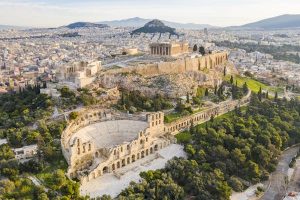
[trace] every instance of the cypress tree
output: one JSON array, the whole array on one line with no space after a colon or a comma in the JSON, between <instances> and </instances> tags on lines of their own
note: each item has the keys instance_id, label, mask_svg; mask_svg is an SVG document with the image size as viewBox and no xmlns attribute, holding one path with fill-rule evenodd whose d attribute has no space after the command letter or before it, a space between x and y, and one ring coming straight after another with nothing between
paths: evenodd
<instances>
[{"instance_id":1,"label":"cypress tree","mask_svg":"<svg viewBox=\"0 0 300 200\"><path fill-rule=\"evenodd\" d=\"M243 86L243 92L246 93L247 93L249 89L246 81Z\"/></svg>"},{"instance_id":2,"label":"cypress tree","mask_svg":"<svg viewBox=\"0 0 300 200\"><path fill-rule=\"evenodd\" d=\"M276 90L274 100L277 101L278 99L278 92Z\"/></svg>"},{"instance_id":3,"label":"cypress tree","mask_svg":"<svg viewBox=\"0 0 300 200\"><path fill-rule=\"evenodd\" d=\"M208 96L209 94L208 88L206 88L205 92L205 96Z\"/></svg>"},{"instance_id":4,"label":"cypress tree","mask_svg":"<svg viewBox=\"0 0 300 200\"><path fill-rule=\"evenodd\" d=\"M261 102L262 100L262 89L261 86L258 92L258 97Z\"/></svg>"},{"instance_id":5,"label":"cypress tree","mask_svg":"<svg viewBox=\"0 0 300 200\"><path fill-rule=\"evenodd\" d=\"M233 76L231 74L230 83L233 84Z\"/></svg>"}]
</instances>

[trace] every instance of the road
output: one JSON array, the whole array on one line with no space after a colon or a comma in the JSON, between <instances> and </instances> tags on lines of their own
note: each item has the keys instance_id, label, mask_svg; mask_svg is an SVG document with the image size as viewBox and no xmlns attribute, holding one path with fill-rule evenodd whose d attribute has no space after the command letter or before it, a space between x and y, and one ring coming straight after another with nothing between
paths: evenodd
<instances>
[{"instance_id":1,"label":"road","mask_svg":"<svg viewBox=\"0 0 300 200\"><path fill-rule=\"evenodd\" d=\"M289 164L292 159L297 153L299 150L299 146L294 146L284 151L281 156L275 172L272 173L269 181L269 185L261 199L262 200L282 200L286 192L287 185L285 182L285 180L288 174Z\"/></svg>"},{"instance_id":2,"label":"road","mask_svg":"<svg viewBox=\"0 0 300 200\"><path fill-rule=\"evenodd\" d=\"M300 182L300 161L299 157L296 161L293 174L289 183L288 191L291 192L300 192L299 184Z\"/></svg>"}]
</instances>

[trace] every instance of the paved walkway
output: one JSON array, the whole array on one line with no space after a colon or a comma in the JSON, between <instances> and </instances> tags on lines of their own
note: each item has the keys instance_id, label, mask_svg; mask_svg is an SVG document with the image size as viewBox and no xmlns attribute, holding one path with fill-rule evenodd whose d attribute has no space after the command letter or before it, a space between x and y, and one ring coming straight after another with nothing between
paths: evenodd
<instances>
[{"instance_id":1,"label":"paved walkway","mask_svg":"<svg viewBox=\"0 0 300 200\"><path fill-rule=\"evenodd\" d=\"M95 197L101 196L105 194L110 195L114 198L124 189L129 186L130 182L133 181L137 182L141 179L139 173L144 171L160 169L164 167L168 160L169 160L176 156L179 157L185 157L186 155L183 149L183 146L176 144L172 144L158 151L159 156L155 156L155 154L146 157L137 161L136 162L116 171L116 174L110 173L111 174L106 174L102 176L92 180L80 186L80 191L81 195L88 195L92 198L97 198Z\"/></svg>"},{"instance_id":2,"label":"paved walkway","mask_svg":"<svg viewBox=\"0 0 300 200\"><path fill-rule=\"evenodd\" d=\"M280 158L275 172L272 173L269 182L269 186L262 197L261 200L282 200L286 192L287 185L285 180L288 176L289 164L292 159L297 153L299 150L299 146L295 146L290 148L283 152Z\"/></svg>"},{"instance_id":3,"label":"paved walkway","mask_svg":"<svg viewBox=\"0 0 300 200\"><path fill-rule=\"evenodd\" d=\"M29 176L28 178L35 184L33 185L39 186L43 186L40 180L38 179L34 176ZM48 188L45 188L45 191L48 192Z\"/></svg>"}]
</instances>

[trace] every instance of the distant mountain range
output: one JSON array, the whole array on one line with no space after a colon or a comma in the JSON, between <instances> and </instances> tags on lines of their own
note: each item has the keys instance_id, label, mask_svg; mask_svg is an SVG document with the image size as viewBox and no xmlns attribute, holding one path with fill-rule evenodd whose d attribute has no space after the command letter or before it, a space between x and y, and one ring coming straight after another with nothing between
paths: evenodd
<instances>
[{"instance_id":1,"label":"distant mountain range","mask_svg":"<svg viewBox=\"0 0 300 200\"><path fill-rule=\"evenodd\" d=\"M243 25L238 28L257 29L281 29L296 28L300 28L300 14L296 15L283 15L266 19L259 21Z\"/></svg>"},{"instance_id":2,"label":"distant mountain range","mask_svg":"<svg viewBox=\"0 0 300 200\"><path fill-rule=\"evenodd\" d=\"M176 29L165 25L162 21L158 20L152 20L144 25L144 26L133 31L132 32L131 34L135 34L146 33L169 33L171 35L179 35L176 33Z\"/></svg>"},{"instance_id":3,"label":"distant mountain range","mask_svg":"<svg viewBox=\"0 0 300 200\"><path fill-rule=\"evenodd\" d=\"M147 23L153 20L154 19L147 19L136 17L134 18L132 18L120 20L106 21L98 22L96 23L106 24L112 27L141 27L145 25ZM167 21L161 20L166 26L169 26L178 29L195 29L214 28L218 28L216 27L211 25L205 24L184 23L180 23Z\"/></svg>"},{"instance_id":4,"label":"distant mountain range","mask_svg":"<svg viewBox=\"0 0 300 200\"><path fill-rule=\"evenodd\" d=\"M265 30L272 29L281 29L296 28L300 28L300 14L293 15L283 15L270 18L251 23L240 26L223 27L226 29L267 29ZM105 21L93 23L87 22L76 22L66 26L63 26L71 29L80 28L91 28L89 27L105 28L109 26L114 27L135 27L137 28L142 27L153 19L147 19L136 17L134 18L125 19L121 20ZM162 23L166 26L171 27L177 29L196 29L201 30L205 28L210 28L208 29L217 28L222 28L206 24L182 23L173 22L161 20ZM0 29L29 29L29 27L24 27L9 25L0 25Z\"/></svg>"},{"instance_id":5,"label":"distant mountain range","mask_svg":"<svg viewBox=\"0 0 300 200\"><path fill-rule=\"evenodd\" d=\"M0 25L0 30L15 29L28 29L29 27L14 26L10 25Z\"/></svg>"},{"instance_id":6,"label":"distant mountain range","mask_svg":"<svg viewBox=\"0 0 300 200\"><path fill-rule=\"evenodd\" d=\"M64 27L71 29L82 28L108 28L109 26L105 24L92 23L88 22L76 22L71 24L70 24Z\"/></svg>"}]
</instances>

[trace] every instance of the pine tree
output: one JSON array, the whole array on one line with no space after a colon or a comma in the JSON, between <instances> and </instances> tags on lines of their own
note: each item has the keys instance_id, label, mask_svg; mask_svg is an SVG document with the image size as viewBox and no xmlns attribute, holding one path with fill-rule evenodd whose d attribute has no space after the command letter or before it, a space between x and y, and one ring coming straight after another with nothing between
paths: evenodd
<instances>
[{"instance_id":1,"label":"pine tree","mask_svg":"<svg viewBox=\"0 0 300 200\"><path fill-rule=\"evenodd\" d=\"M190 103L190 99L189 94L187 91L186 100L187 98L187 103Z\"/></svg>"},{"instance_id":2,"label":"pine tree","mask_svg":"<svg viewBox=\"0 0 300 200\"><path fill-rule=\"evenodd\" d=\"M223 73L224 77L226 76L227 70L226 66L225 65Z\"/></svg>"},{"instance_id":3,"label":"pine tree","mask_svg":"<svg viewBox=\"0 0 300 200\"><path fill-rule=\"evenodd\" d=\"M269 94L267 90L266 95L266 99L269 99Z\"/></svg>"},{"instance_id":4,"label":"pine tree","mask_svg":"<svg viewBox=\"0 0 300 200\"><path fill-rule=\"evenodd\" d=\"M233 77L233 76L231 74L230 83L233 84L233 80L234 82Z\"/></svg>"}]
</instances>

